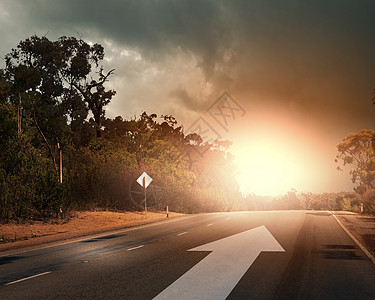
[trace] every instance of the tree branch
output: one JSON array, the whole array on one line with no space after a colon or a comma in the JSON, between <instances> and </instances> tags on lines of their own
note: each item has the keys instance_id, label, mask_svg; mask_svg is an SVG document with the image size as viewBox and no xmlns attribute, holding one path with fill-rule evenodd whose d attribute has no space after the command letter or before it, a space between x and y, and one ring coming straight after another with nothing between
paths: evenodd
<instances>
[{"instance_id":1,"label":"tree branch","mask_svg":"<svg viewBox=\"0 0 375 300\"><path fill-rule=\"evenodd\" d=\"M91 80L93 81L89 84L87 84L84 88L75 82L71 82L71 85L75 87L81 94L85 99L86 100L89 98L87 94L90 93L91 89L103 84L104 82L108 81L108 77L114 73L115 69L111 69L105 76L102 72L101 70L100 73L100 80L98 81Z\"/></svg>"}]
</instances>

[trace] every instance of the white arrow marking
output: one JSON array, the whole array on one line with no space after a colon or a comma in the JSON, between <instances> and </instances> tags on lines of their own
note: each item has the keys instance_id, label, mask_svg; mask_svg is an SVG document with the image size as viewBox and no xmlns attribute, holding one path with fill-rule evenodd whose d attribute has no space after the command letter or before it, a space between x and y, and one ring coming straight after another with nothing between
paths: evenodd
<instances>
[{"instance_id":1,"label":"white arrow marking","mask_svg":"<svg viewBox=\"0 0 375 300\"><path fill-rule=\"evenodd\" d=\"M162 299L180 299L178 300L191 299L225 299L229 294L258 256L262 251L273 252L285 252L285 251L264 225L256 228L231 236L188 250L189 251L212 251L212 252L153 299L159 300Z\"/></svg>"}]
</instances>

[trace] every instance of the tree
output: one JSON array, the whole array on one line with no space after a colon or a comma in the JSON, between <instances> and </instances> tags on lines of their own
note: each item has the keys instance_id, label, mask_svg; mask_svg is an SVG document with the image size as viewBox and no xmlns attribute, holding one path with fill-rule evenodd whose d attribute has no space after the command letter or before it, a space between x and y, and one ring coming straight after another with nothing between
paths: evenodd
<instances>
[{"instance_id":1,"label":"tree","mask_svg":"<svg viewBox=\"0 0 375 300\"><path fill-rule=\"evenodd\" d=\"M18 112L20 118L22 110L27 122L33 123L39 134L39 137L33 140L34 146L38 147L44 142L55 169L57 171L55 144L59 141L63 140L66 135L68 130L66 112L62 103L64 96L64 86L59 71L64 66L64 60L58 43L49 41L45 36L41 38L34 36L19 43L16 49L12 49L11 53L7 54L5 58L6 62L5 74L8 81L12 86L9 97L10 102L19 107Z\"/></svg>"},{"instance_id":2,"label":"tree","mask_svg":"<svg viewBox=\"0 0 375 300\"><path fill-rule=\"evenodd\" d=\"M345 137L342 142L337 145L338 151L335 161L337 163L342 160L343 165L350 165L354 167L349 172L352 177L352 183L358 183L359 185L355 190L361 194L370 189L374 188L371 183L375 180L375 131L373 130L362 129L362 130L356 133L352 133ZM342 170L338 165L338 170Z\"/></svg>"},{"instance_id":3,"label":"tree","mask_svg":"<svg viewBox=\"0 0 375 300\"><path fill-rule=\"evenodd\" d=\"M105 114L104 107L109 104L112 98L117 93L113 90L106 91L104 85L115 70L111 70L105 74L103 66L99 63L104 59L104 49L101 45L97 44L90 45L82 40L71 37L62 37L59 39L60 49L64 56L64 60L65 64L61 70L61 76L68 85L68 100L77 92L82 98L93 115L97 137L102 137L102 120ZM71 111L74 111L71 106Z\"/></svg>"},{"instance_id":4,"label":"tree","mask_svg":"<svg viewBox=\"0 0 375 300\"><path fill-rule=\"evenodd\" d=\"M104 58L104 48L98 44L89 45L82 40L71 37L62 37L55 41L51 41L45 37L33 36L20 42L16 49L12 49L12 52L6 55L6 62L5 75L13 85L13 102L18 104L18 99L22 98L24 106L32 112L35 125L40 127L40 133L45 135L48 143L48 135L47 128L56 130L64 128L63 124L70 124L72 129L82 129L77 123L84 124L88 116L88 111L92 112L97 136L101 137L101 121L105 113L104 107L109 104L116 92L112 90L106 91L104 84L108 81L109 76L113 74L114 70L105 73L101 62ZM53 139L62 138L54 132Z\"/></svg>"},{"instance_id":5,"label":"tree","mask_svg":"<svg viewBox=\"0 0 375 300\"><path fill-rule=\"evenodd\" d=\"M310 192L311 193L301 193L301 195L304 199L304 201L301 201L301 207L302 205L304 209L308 209L310 208L313 196L314 195Z\"/></svg>"}]
</instances>

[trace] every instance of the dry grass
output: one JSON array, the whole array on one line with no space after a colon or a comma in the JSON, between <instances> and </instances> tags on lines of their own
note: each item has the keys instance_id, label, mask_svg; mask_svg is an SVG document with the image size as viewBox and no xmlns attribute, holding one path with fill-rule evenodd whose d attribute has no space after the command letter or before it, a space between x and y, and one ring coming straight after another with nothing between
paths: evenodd
<instances>
[{"instance_id":1,"label":"dry grass","mask_svg":"<svg viewBox=\"0 0 375 300\"><path fill-rule=\"evenodd\" d=\"M95 212L72 212L69 217L65 219L57 219L46 222L40 221L31 221L25 224L4 224L0 225L0 251L23 247L31 246L87 235L150 223L167 219L165 211L164 213L147 212L147 219L143 212L122 212L99 211ZM182 214L173 213L169 213L169 219Z\"/></svg>"}]
</instances>

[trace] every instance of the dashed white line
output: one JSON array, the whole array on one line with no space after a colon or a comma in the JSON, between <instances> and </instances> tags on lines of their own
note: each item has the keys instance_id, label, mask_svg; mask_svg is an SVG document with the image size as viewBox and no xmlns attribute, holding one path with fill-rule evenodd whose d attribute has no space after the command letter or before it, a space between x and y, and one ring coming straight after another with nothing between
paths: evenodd
<instances>
[{"instance_id":1,"label":"dashed white line","mask_svg":"<svg viewBox=\"0 0 375 300\"><path fill-rule=\"evenodd\" d=\"M130 251L138 249L144 247L144 245L141 245L127 249L127 251Z\"/></svg>"},{"instance_id":2,"label":"dashed white line","mask_svg":"<svg viewBox=\"0 0 375 300\"><path fill-rule=\"evenodd\" d=\"M46 272L38 274L28 277L24 278L11 282L10 282L4 285L10 285L24 281L30 279L41 276L46 275L50 273L51 273L51 271L47 271L49 272Z\"/></svg>"},{"instance_id":3,"label":"dashed white line","mask_svg":"<svg viewBox=\"0 0 375 300\"><path fill-rule=\"evenodd\" d=\"M212 224L214 223L211 223L207 225L207 227L210 226L214 225Z\"/></svg>"},{"instance_id":4,"label":"dashed white line","mask_svg":"<svg viewBox=\"0 0 375 300\"><path fill-rule=\"evenodd\" d=\"M230 220L232 218L229 217L224 220Z\"/></svg>"},{"instance_id":5,"label":"dashed white line","mask_svg":"<svg viewBox=\"0 0 375 300\"><path fill-rule=\"evenodd\" d=\"M187 232L182 232L178 234L177 235L177 236L181 236L182 235L187 234Z\"/></svg>"}]
</instances>

